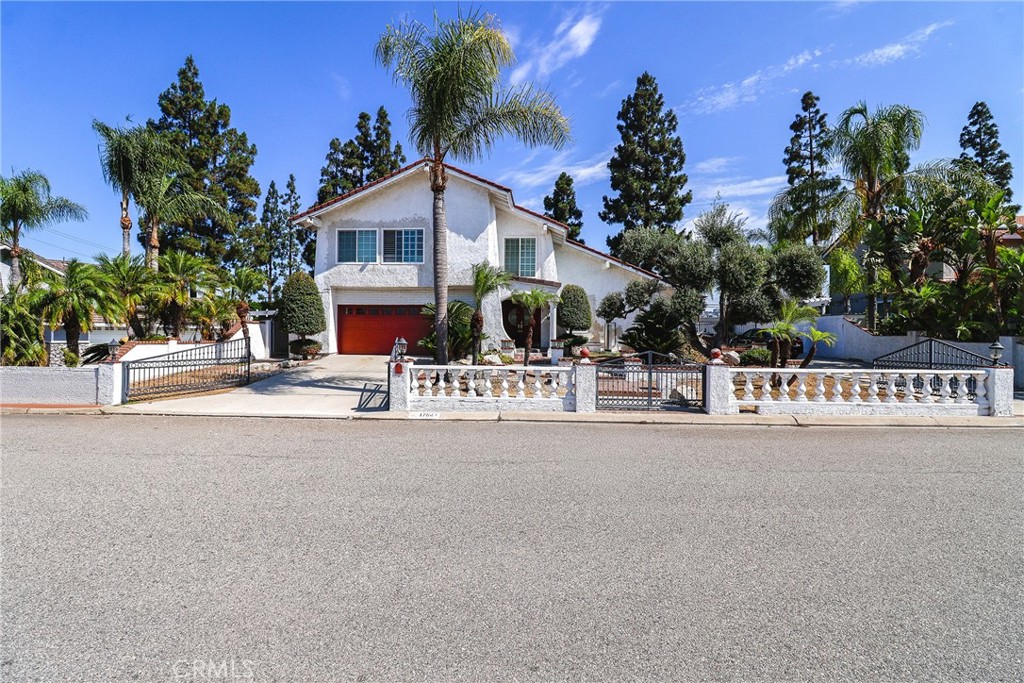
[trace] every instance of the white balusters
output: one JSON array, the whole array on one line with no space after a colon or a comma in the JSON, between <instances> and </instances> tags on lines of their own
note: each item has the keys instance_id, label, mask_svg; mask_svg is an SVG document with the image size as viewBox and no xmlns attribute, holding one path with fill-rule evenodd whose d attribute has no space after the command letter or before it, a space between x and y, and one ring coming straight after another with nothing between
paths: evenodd
<instances>
[{"instance_id":1,"label":"white balusters","mask_svg":"<svg viewBox=\"0 0 1024 683\"><path fill-rule=\"evenodd\" d=\"M988 378L992 376L983 373L975 376L976 380L976 392L975 403L979 406L986 407L990 404L987 397L988 391Z\"/></svg>"},{"instance_id":2,"label":"white balusters","mask_svg":"<svg viewBox=\"0 0 1024 683\"><path fill-rule=\"evenodd\" d=\"M904 396L901 403L916 403L915 390L914 384L916 377L916 375L912 373L900 373L905 382L904 390Z\"/></svg>"},{"instance_id":3,"label":"white balusters","mask_svg":"<svg viewBox=\"0 0 1024 683\"><path fill-rule=\"evenodd\" d=\"M744 374L745 378L742 400L747 401L754 401L754 385L753 381L754 373L748 369Z\"/></svg>"},{"instance_id":4,"label":"white balusters","mask_svg":"<svg viewBox=\"0 0 1024 683\"><path fill-rule=\"evenodd\" d=\"M516 398L525 398L525 371L521 370L516 371L517 377L516 389L517 388Z\"/></svg>"},{"instance_id":5,"label":"white balusters","mask_svg":"<svg viewBox=\"0 0 1024 683\"><path fill-rule=\"evenodd\" d=\"M963 372L953 374L956 380L957 386L955 401L956 404L961 405L968 402L967 390L968 374Z\"/></svg>"},{"instance_id":6,"label":"white balusters","mask_svg":"<svg viewBox=\"0 0 1024 683\"><path fill-rule=\"evenodd\" d=\"M880 377L879 373L870 372L868 374L869 382L867 403L875 404L880 402L878 395L878 381Z\"/></svg>"},{"instance_id":7,"label":"white balusters","mask_svg":"<svg viewBox=\"0 0 1024 683\"><path fill-rule=\"evenodd\" d=\"M951 402L951 393L950 380L953 374L949 373L939 373L940 383L941 381L940 394L938 402L942 404L947 404Z\"/></svg>"},{"instance_id":8,"label":"white balusters","mask_svg":"<svg viewBox=\"0 0 1024 683\"><path fill-rule=\"evenodd\" d=\"M508 380L509 370L500 370L501 375L500 394L499 398L508 398L508 392L509 384Z\"/></svg>"},{"instance_id":9,"label":"white balusters","mask_svg":"<svg viewBox=\"0 0 1024 683\"><path fill-rule=\"evenodd\" d=\"M807 402L806 391L806 381L808 378L806 375L798 374L794 377L796 378L795 387L796 385L795 396L795 402ZM784 381L784 387L786 387L786 383Z\"/></svg>"},{"instance_id":10,"label":"white balusters","mask_svg":"<svg viewBox=\"0 0 1024 683\"><path fill-rule=\"evenodd\" d=\"M846 401L842 395L843 388L842 384L843 378L843 372L838 371L828 374L832 379L832 385L830 402L835 403L842 403Z\"/></svg>"},{"instance_id":11,"label":"white balusters","mask_svg":"<svg viewBox=\"0 0 1024 683\"><path fill-rule=\"evenodd\" d=\"M884 378L886 391L885 403L897 403L896 390L896 375L892 373L883 373L882 377Z\"/></svg>"},{"instance_id":12,"label":"white balusters","mask_svg":"<svg viewBox=\"0 0 1024 683\"><path fill-rule=\"evenodd\" d=\"M815 375L815 382L813 398L813 402L825 402L825 373L820 372Z\"/></svg>"}]
</instances>

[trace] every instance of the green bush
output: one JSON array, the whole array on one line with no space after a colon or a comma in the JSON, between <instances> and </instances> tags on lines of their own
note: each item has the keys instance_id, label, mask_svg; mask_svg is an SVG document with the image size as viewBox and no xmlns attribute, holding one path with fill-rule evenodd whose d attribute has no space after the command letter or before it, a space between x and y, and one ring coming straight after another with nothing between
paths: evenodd
<instances>
[{"instance_id":1,"label":"green bush","mask_svg":"<svg viewBox=\"0 0 1024 683\"><path fill-rule=\"evenodd\" d=\"M65 367L75 368L79 366L81 362L79 356L74 353L67 347L63 347L62 350L63 358Z\"/></svg>"},{"instance_id":2,"label":"green bush","mask_svg":"<svg viewBox=\"0 0 1024 683\"><path fill-rule=\"evenodd\" d=\"M566 331L588 331L592 324L592 316L588 297L586 291L579 285L569 284L564 287L560 296L560 302L558 306L558 322Z\"/></svg>"},{"instance_id":3,"label":"green bush","mask_svg":"<svg viewBox=\"0 0 1024 683\"><path fill-rule=\"evenodd\" d=\"M683 321L679 313L672 305L670 301L662 297L657 297L651 301L648 308L638 313L632 326L620 337L620 342L638 353L652 351L663 354L678 353L685 346L679 329Z\"/></svg>"},{"instance_id":4,"label":"green bush","mask_svg":"<svg viewBox=\"0 0 1024 683\"><path fill-rule=\"evenodd\" d=\"M568 355L573 354L588 343L588 338L580 335L566 335L558 339L563 342L565 353Z\"/></svg>"},{"instance_id":5,"label":"green bush","mask_svg":"<svg viewBox=\"0 0 1024 683\"><path fill-rule=\"evenodd\" d=\"M306 335L317 334L326 330L326 322L322 301L315 282L307 273L299 271L293 274L284 285L282 294L281 321L285 330L291 334L297 334L304 338Z\"/></svg>"},{"instance_id":6,"label":"green bush","mask_svg":"<svg viewBox=\"0 0 1024 683\"><path fill-rule=\"evenodd\" d=\"M307 358L317 354L321 351L322 346L320 342L314 339L300 339L289 342L289 349L292 354Z\"/></svg>"},{"instance_id":7,"label":"green bush","mask_svg":"<svg viewBox=\"0 0 1024 683\"><path fill-rule=\"evenodd\" d=\"M752 367L769 367L771 363L771 351L763 348L755 348L742 352L739 356L741 366Z\"/></svg>"},{"instance_id":8,"label":"green bush","mask_svg":"<svg viewBox=\"0 0 1024 683\"><path fill-rule=\"evenodd\" d=\"M454 361L464 358L471 353L473 342L471 327L473 308L464 302L452 299L448 304L448 340L449 360ZM428 335L418 341L418 345L433 354L436 352L436 332L431 331ZM422 315L429 316L432 321L436 320L434 304L428 304L422 308ZM486 335L482 335L482 340L486 339Z\"/></svg>"}]
</instances>

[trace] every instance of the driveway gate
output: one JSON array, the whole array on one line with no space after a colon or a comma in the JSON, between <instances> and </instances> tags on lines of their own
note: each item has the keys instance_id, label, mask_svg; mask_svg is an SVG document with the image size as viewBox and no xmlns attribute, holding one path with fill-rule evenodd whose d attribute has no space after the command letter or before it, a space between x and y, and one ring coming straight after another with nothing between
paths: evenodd
<instances>
[{"instance_id":1,"label":"driveway gate","mask_svg":"<svg viewBox=\"0 0 1024 683\"><path fill-rule=\"evenodd\" d=\"M248 337L229 341L203 345L154 357L122 363L123 381L123 401L136 400L202 392L245 385L251 382L251 360L250 341Z\"/></svg>"},{"instance_id":2,"label":"driveway gate","mask_svg":"<svg viewBox=\"0 0 1024 683\"><path fill-rule=\"evenodd\" d=\"M873 362L873 368L898 370L913 369L944 370L975 370L992 366L1005 367L1005 363L997 363L986 357L938 339L928 338L919 342L876 358ZM930 392L935 395L939 394L942 388L943 380L937 376L932 376L930 384ZM924 387L924 379L919 375L914 375L913 382L914 391L922 391ZM969 396L975 395L976 381L973 377L969 377L965 387ZM950 381L949 385L954 396L958 393L959 380L954 376ZM897 388L903 388L907 383L902 377L896 381Z\"/></svg>"},{"instance_id":3,"label":"driveway gate","mask_svg":"<svg viewBox=\"0 0 1024 683\"><path fill-rule=\"evenodd\" d=\"M701 407L703 403L704 366L700 364L686 363L675 357L648 351L643 353L613 359L597 364L597 400L596 405L599 410L640 410L644 411Z\"/></svg>"}]
</instances>

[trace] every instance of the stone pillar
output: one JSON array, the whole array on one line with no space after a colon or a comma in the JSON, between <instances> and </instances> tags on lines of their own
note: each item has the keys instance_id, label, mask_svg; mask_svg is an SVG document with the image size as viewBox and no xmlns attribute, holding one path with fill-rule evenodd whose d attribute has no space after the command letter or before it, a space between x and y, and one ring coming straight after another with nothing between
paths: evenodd
<instances>
[{"instance_id":1,"label":"stone pillar","mask_svg":"<svg viewBox=\"0 0 1024 683\"><path fill-rule=\"evenodd\" d=\"M581 413L589 413L596 412L597 392L597 383L596 366L592 364L576 364L574 368L574 384L576 412Z\"/></svg>"},{"instance_id":2,"label":"stone pillar","mask_svg":"<svg viewBox=\"0 0 1024 683\"><path fill-rule=\"evenodd\" d=\"M740 408L733 402L734 390L730 367L724 364L710 363L705 366L704 389L704 409L707 414L716 415L737 414Z\"/></svg>"},{"instance_id":3,"label":"stone pillar","mask_svg":"<svg viewBox=\"0 0 1024 683\"><path fill-rule=\"evenodd\" d=\"M410 373L413 367L409 362L401 360L388 362L389 388L389 411L408 412L409 401Z\"/></svg>"},{"instance_id":4,"label":"stone pillar","mask_svg":"<svg viewBox=\"0 0 1024 683\"><path fill-rule=\"evenodd\" d=\"M987 368L987 389L986 396L989 403L989 415L999 417L1013 417L1013 387L1014 375L1013 368L1001 368Z\"/></svg>"}]
</instances>

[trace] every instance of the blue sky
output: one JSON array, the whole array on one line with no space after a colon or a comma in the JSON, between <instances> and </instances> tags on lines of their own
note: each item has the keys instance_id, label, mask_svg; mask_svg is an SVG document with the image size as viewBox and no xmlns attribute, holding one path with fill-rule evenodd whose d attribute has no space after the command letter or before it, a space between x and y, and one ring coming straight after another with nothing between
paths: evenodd
<instances>
[{"instance_id":1,"label":"blue sky","mask_svg":"<svg viewBox=\"0 0 1024 683\"><path fill-rule=\"evenodd\" d=\"M863 99L870 105L903 103L924 111L928 122L916 162L959 155L958 135L975 100L987 100L1017 173L1012 184L1018 200L1024 197L1024 3L866 2L846 1L827 3L488 3L482 8L497 15L512 41L520 62L505 75L508 81L534 80L552 91L572 123L573 142L563 150L527 149L514 142L501 143L485 162L460 165L513 188L518 203L538 210L562 169L575 176L587 243L602 247L611 228L597 218L602 196L611 192L605 165L618 141L615 114L644 69L656 76L667 103L678 112L694 202L685 208L684 225L710 204L716 193L760 227L771 196L785 185L783 152L802 92L813 89L833 121L843 109ZM456 4L213 2L167 3L21 3L4 1L0 7L0 98L0 166L5 174L31 167L49 175L55 192L85 204L91 215L85 224L64 224L26 236L25 245L49 257L84 257L120 249L118 197L103 183L91 118L117 124L130 114L138 123L157 116L156 96L172 83L187 54L194 54L207 95L231 106L233 122L259 147L253 173L263 187L294 172L306 206L314 199L329 139L352 137L357 114L384 105L391 114L397 140L406 141L408 97L373 60L373 45L386 25L408 15L430 22L433 12L449 17L458 10Z\"/></svg>"}]
</instances>

